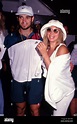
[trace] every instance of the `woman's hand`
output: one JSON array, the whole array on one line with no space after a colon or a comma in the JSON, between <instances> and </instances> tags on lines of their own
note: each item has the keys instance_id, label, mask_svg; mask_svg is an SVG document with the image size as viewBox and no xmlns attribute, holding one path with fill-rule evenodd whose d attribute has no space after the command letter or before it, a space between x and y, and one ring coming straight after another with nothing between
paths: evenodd
<instances>
[{"instance_id":1,"label":"woman's hand","mask_svg":"<svg viewBox=\"0 0 77 124\"><path fill-rule=\"evenodd\" d=\"M47 49L46 45L42 42L41 42L37 45L36 49L38 49L42 57L46 57L44 56L47 55Z\"/></svg>"},{"instance_id":2,"label":"woman's hand","mask_svg":"<svg viewBox=\"0 0 77 124\"><path fill-rule=\"evenodd\" d=\"M49 55L48 57L47 49L46 45L42 42L41 42L37 45L36 49L38 49L40 54L41 54L42 57L47 69L48 69L50 63L51 63Z\"/></svg>"}]
</instances>

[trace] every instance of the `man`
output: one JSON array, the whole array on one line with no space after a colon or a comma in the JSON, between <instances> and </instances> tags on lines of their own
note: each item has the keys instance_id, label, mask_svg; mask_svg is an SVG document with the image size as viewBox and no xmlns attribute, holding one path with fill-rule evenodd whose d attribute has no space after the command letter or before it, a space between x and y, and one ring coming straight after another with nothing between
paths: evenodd
<instances>
[{"instance_id":1,"label":"man","mask_svg":"<svg viewBox=\"0 0 77 124\"><path fill-rule=\"evenodd\" d=\"M3 43L4 37L4 35L0 33L0 116L3 116L4 114L4 98L2 84L2 72L1 74L2 70L2 60L4 53L6 49Z\"/></svg>"},{"instance_id":2,"label":"man","mask_svg":"<svg viewBox=\"0 0 77 124\"><path fill-rule=\"evenodd\" d=\"M19 26L18 31L12 34L8 35L5 39L4 43L7 48L10 61L10 65L13 79L11 83L11 96L12 102L14 102L16 106L17 110L17 116L24 116L26 108L27 101L30 106L31 114L33 116L39 116L40 114L39 109L40 111L40 104L42 100L43 94L43 84L41 76L42 72L41 66L39 66L39 70L40 70L38 75L37 76L34 74L36 70L38 70L36 66L41 59L41 57L37 55L35 48L36 44L39 42L40 42L38 35L33 32L33 28L34 16L32 8L29 6L24 5L19 7L17 13L16 12L17 19L19 23ZM34 40L32 41L31 39L36 39L36 41ZM31 40L26 40L29 39ZM33 54L34 52L34 56Z\"/></svg>"}]
</instances>

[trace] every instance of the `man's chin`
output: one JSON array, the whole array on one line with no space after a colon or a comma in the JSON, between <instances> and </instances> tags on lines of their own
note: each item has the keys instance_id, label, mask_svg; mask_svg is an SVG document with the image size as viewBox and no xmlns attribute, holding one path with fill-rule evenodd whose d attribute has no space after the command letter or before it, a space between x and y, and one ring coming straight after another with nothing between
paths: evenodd
<instances>
[{"instance_id":1,"label":"man's chin","mask_svg":"<svg viewBox=\"0 0 77 124\"><path fill-rule=\"evenodd\" d=\"M30 26L28 27L22 27L20 26L21 29L26 30L29 28L30 28Z\"/></svg>"}]
</instances>

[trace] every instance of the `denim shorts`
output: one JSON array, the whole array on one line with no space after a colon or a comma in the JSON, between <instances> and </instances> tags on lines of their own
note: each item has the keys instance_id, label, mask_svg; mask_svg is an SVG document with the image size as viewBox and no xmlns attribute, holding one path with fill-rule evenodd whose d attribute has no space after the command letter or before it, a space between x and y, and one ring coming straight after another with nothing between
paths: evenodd
<instances>
[{"instance_id":1,"label":"denim shorts","mask_svg":"<svg viewBox=\"0 0 77 124\"><path fill-rule=\"evenodd\" d=\"M32 79L32 81L28 82L26 82L20 83L14 80L11 82L11 98L12 102L17 103L28 102L30 104L37 104L41 102L43 98L44 88L44 82L42 78L40 79Z\"/></svg>"}]
</instances>

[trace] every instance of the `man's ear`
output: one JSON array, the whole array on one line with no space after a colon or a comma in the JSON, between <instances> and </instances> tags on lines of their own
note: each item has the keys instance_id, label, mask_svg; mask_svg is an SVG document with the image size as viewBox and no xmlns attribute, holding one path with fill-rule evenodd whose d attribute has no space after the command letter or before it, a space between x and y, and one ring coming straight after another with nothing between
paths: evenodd
<instances>
[{"instance_id":1,"label":"man's ear","mask_svg":"<svg viewBox=\"0 0 77 124\"><path fill-rule=\"evenodd\" d=\"M19 16L15 17L17 18L17 22L19 17Z\"/></svg>"}]
</instances>

